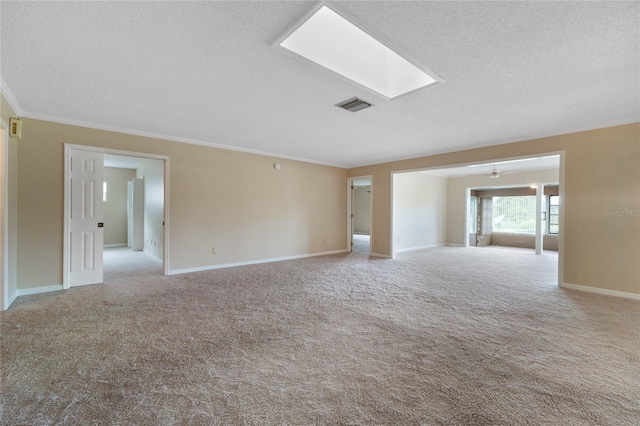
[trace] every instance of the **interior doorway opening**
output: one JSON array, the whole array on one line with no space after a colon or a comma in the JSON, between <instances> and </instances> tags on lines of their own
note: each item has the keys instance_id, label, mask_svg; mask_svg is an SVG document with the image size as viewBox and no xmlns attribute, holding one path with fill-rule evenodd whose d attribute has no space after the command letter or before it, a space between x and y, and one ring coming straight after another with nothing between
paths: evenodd
<instances>
[{"instance_id":1,"label":"interior doorway opening","mask_svg":"<svg viewBox=\"0 0 640 426\"><path fill-rule=\"evenodd\" d=\"M101 283L105 282L105 266L108 271L128 269L123 266L105 265L104 260L110 262L123 257L105 256L110 250L121 249L122 253L138 252L155 262L158 274L168 274L169 220L169 157L80 145L65 144L65 187L63 288L67 289L73 286Z\"/></svg>"},{"instance_id":2,"label":"interior doorway opening","mask_svg":"<svg viewBox=\"0 0 640 426\"><path fill-rule=\"evenodd\" d=\"M164 212L164 162L158 159L109 154L104 154L103 208L104 220L103 283L109 283L132 274L138 276L144 274L161 275L164 246L163 230Z\"/></svg>"},{"instance_id":3,"label":"interior doorway opening","mask_svg":"<svg viewBox=\"0 0 640 426\"><path fill-rule=\"evenodd\" d=\"M372 211L373 181L372 176L363 176L361 177L353 177L347 179L347 192L348 196L347 205L347 249L353 252L371 254L372 222Z\"/></svg>"},{"instance_id":4,"label":"interior doorway opening","mask_svg":"<svg viewBox=\"0 0 640 426\"><path fill-rule=\"evenodd\" d=\"M482 208L472 203L471 190L493 188L497 186L506 187L517 187L539 185L540 190L536 192L536 209L544 207L545 199L543 190L545 185L555 186L555 193L546 195L557 197L549 200L546 219L541 214L536 216L536 229L543 228L545 220L553 225L553 230L558 230L557 238L557 267L558 286L564 282L563 273L564 251L563 235L564 223L564 210L562 206L564 197L564 151L556 151L525 156L498 159L413 170L397 171L391 173L391 195L392 203L390 223L390 252L393 259L398 252L416 249L425 248L414 242L412 247L406 247L408 239L416 237L415 226L419 221L410 219L413 213L423 221L425 216L414 204L425 197L431 187L421 190L419 183L408 184L402 180L426 180L425 175L432 175L432 179L439 177L446 181L445 199L436 204L435 210L440 206L446 205L446 221L432 221L440 232L446 229L446 245L460 247L474 246L477 229L477 209ZM544 247L544 233L536 232L536 253ZM412 187L415 193L409 192Z\"/></svg>"}]
</instances>

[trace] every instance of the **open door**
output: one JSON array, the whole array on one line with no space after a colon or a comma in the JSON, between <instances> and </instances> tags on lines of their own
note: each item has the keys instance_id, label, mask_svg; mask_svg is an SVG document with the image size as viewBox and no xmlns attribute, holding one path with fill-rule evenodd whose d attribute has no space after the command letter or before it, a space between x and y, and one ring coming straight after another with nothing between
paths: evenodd
<instances>
[{"instance_id":1,"label":"open door","mask_svg":"<svg viewBox=\"0 0 640 426\"><path fill-rule=\"evenodd\" d=\"M76 286L94 284L103 282L103 245L104 233L102 196L103 174L103 153L99 152L70 149L68 158L69 212L68 230L69 246L69 286Z\"/></svg>"}]
</instances>

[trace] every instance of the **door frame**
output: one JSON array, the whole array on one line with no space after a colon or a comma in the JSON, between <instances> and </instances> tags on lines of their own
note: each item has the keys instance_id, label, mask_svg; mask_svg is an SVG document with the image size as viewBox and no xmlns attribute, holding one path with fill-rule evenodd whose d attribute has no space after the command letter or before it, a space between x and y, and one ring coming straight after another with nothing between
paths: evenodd
<instances>
[{"instance_id":1,"label":"door frame","mask_svg":"<svg viewBox=\"0 0 640 426\"><path fill-rule=\"evenodd\" d=\"M164 165L164 213L163 218L164 222L163 237L163 275L169 275L169 268L170 202L170 157L163 155L120 150L94 146L81 145L66 143L64 145L64 206L63 229L63 289L70 289L69 277L70 257L69 220L70 222L70 178L69 174L70 150L76 150L98 152L105 154L110 154L151 159L162 160Z\"/></svg>"},{"instance_id":2,"label":"door frame","mask_svg":"<svg viewBox=\"0 0 640 426\"><path fill-rule=\"evenodd\" d=\"M371 188L370 207L370 221L371 225L370 238L369 253L371 256L373 243L373 202L374 192L373 175L365 175L361 176L347 177L347 221L346 248L348 252L352 252L353 228L353 221L351 216L353 212L353 191L352 187L355 180L362 179L369 179Z\"/></svg>"},{"instance_id":3,"label":"door frame","mask_svg":"<svg viewBox=\"0 0 640 426\"><path fill-rule=\"evenodd\" d=\"M0 262L2 262L0 269L0 301L2 305L0 310L5 310L9 308L8 281L8 188L8 165L9 127L3 119L0 119L0 130L2 133L2 142L0 145L0 197L1 221L0 225L2 229L0 233L2 235L0 251Z\"/></svg>"}]
</instances>

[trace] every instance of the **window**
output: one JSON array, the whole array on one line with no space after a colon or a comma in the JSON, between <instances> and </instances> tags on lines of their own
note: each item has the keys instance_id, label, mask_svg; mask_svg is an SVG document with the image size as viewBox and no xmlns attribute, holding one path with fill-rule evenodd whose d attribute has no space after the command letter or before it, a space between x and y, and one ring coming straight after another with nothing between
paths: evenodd
<instances>
[{"instance_id":1,"label":"window","mask_svg":"<svg viewBox=\"0 0 640 426\"><path fill-rule=\"evenodd\" d=\"M103 182L103 202L107 202L107 181Z\"/></svg>"},{"instance_id":2,"label":"window","mask_svg":"<svg viewBox=\"0 0 640 426\"><path fill-rule=\"evenodd\" d=\"M469 214L468 218L469 228L469 233L477 233L477 212L478 200L476 196L471 196L469 202Z\"/></svg>"},{"instance_id":3,"label":"window","mask_svg":"<svg viewBox=\"0 0 640 426\"><path fill-rule=\"evenodd\" d=\"M536 230L536 196L509 196L499 197L497 196L492 198L493 210L493 232L504 233L535 234Z\"/></svg>"},{"instance_id":4,"label":"window","mask_svg":"<svg viewBox=\"0 0 640 426\"><path fill-rule=\"evenodd\" d=\"M547 223L547 233L557 235L559 232L559 196L555 195L549 195L548 198L548 215L549 219Z\"/></svg>"}]
</instances>

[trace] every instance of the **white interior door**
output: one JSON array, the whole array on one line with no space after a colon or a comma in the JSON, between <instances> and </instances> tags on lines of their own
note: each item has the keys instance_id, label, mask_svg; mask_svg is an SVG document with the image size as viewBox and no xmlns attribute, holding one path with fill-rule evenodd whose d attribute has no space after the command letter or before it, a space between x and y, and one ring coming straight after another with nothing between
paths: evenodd
<instances>
[{"instance_id":1,"label":"white interior door","mask_svg":"<svg viewBox=\"0 0 640 426\"><path fill-rule=\"evenodd\" d=\"M70 252L69 273L69 286L76 286L99 283L103 282L103 243L104 235L102 190L103 178L103 153L71 149L69 157L69 182L70 186L69 247Z\"/></svg>"}]
</instances>

